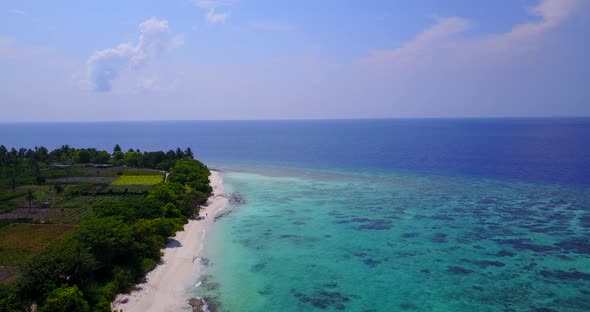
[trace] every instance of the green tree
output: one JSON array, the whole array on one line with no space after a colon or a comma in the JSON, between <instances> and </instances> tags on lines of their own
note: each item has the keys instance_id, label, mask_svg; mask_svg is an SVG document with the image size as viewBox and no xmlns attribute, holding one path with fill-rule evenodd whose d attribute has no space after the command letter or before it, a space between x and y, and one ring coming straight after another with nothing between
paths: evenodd
<instances>
[{"instance_id":1,"label":"green tree","mask_svg":"<svg viewBox=\"0 0 590 312\"><path fill-rule=\"evenodd\" d=\"M124 159L125 155L124 153L120 151L115 151L113 155L113 158L112 158L115 165L120 165L124 164Z\"/></svg>"},{"instance_id":2,"label":"green tree","mask_svg":"<svg viewBox=\"0 0 590 312\"><path fill-rule=\"evenodd\" d=\"M48 158L49 153L47 148L42 146L36 150L36 158L38 161L45 162L49 159Z\"/></svg>"},{"instance_id":3,"label":"green tree","mask_svg":"<svg viewBox=\"0 0 590 312\"><path fill-rule=\"evenodd\" d=\"M171 203L175 203L182 189L182 185L178 183L173 183L167 182L169 183L161 183L157 185L152 189L148 195L148 198L156 200L163 204Z\"/></svg>"},{"instance_id":4,"label":"green tree","mask_svg":"<svg viewBox=\"0 0 590 312\"><path fill-rule=\"evenodd\" d=\"M93 255L89 253L88 248L84 246L70 236L54 244L43 250L32 258L22 269L22 276L20 281L21 297L30 301L37 300L61 285L66 283L84 285L89 281L92 273L96 266L96 262Z\"/></svg>"},{"instance_id":5,"label":"green tree","mask_svg":"<svg viewBox=\"0 0 590 312\"><path fill-rule=\"evenodd\" d=\"M124 163L128 166L139 167L143 167L142 153L130 151L124 155Z\"/></svg>"},{"instance_id":6,"label":"green tree","mask_svg":"<svg viewBox=\"0 0 590 312\"><path fill-rule=\"evenodd\" d=\"M208 178L211 175L209 170L202 162L192 159L184 159L177 162L171 170L168 179L171 182L177 182L183 184L188 184L196 190L201 192L210 193L211 189Z\"/></svg>"},{"instance_id":7,"label":"green tree","mask_svg":"<svg viewBox=\"0 0 590 312\"><path fill-rule=\"evenodd\" d=\"M15 312L26 311L27 305L18 295L18 283L9 283L3 282L5 283L0 283L0 311L11 312Z\"/></svg>"},{"instance_id":8,"label":"green tree","mask_svg":"<svg viewBox=\"0 0 590 312\"><path fill-rule=\"evenodd\" d=\"M187 158L193 159L194 156L192 151L190 147L187 147L184 153Z\"/></svg>"},{"instance_id":9,"label":"green tree","mask_svg":"<svg viewBox=\"0 0 590 312\"><path fill-rule=\"evenodd\" d=\"M0 145L0 164L4 164L8 162L8 151L4 145Z\"/></svg>"},{"instance_id":10,"label":"green tree","mask_svg":"<svg viewBox=\"0 0 590 312\"><path fill-rule=\"evenodd\" d=\"M96 154L94 162L104 164L109 162L111 158L111 156L108 152L104 151L98 151Z\"/></svg>"},{"instance_id":11,"label":"green tree","mask_svg":"<svg viewBox=\"0 0 590 312\"><path fill-rule=\"evenodd\" d=\"M79 149L76 154L76 158L77 162L82 163L89 163L91 159L91 156L89 151L85 149Z\"/></svg>"},{"instance_id":12,"label":"green tree","mask_svg":"<svg viewBox=\"0 0 590 312\"><path fill-rule=\"evenodd\" d=\"M81 224L76 234L76 238L83 244L88 247L91 253L95 255L100 264L108 270L116 260L120 262L125 262L128 255L132 253L130 247L133 241L132 232L130 226L117 217L112 216L110 217L91 217Z\"/></svg>"},{"instance_id":13,"label":"green tree","mask_svg":"<svg viewBox=\"0 0 590 312\"><path fill-rule=\"evenodd\" d=\"M83 294L76 285L70 287L64 286L58 288L51 292L45 301L44 305L39 309L39 312L86 312L91 310L88 304L83 298Z\"/></svg>"},{"instance_id":14,"label":"green tree","mask_svg":"<svg viewBox=\"0 0 590 312\"><path fill-rule=\"evenodd\" d=\"M162 210L163 212L163 216L166 218L177 218L182 216L180 212L173 203L169 203L165 205Z\"/></svg>"}]
</instances>

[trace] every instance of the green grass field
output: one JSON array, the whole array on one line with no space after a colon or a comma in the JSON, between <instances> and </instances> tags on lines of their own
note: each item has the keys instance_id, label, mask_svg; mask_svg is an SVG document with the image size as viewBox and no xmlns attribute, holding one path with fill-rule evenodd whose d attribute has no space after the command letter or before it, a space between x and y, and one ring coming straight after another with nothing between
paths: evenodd
<instances>
[{"instance_id":1,"label":"green grass field","mask_svg":"<svg viewBox=\"0 0 590 312\"><path fill-rule=\"evenodd\" d=\"M154 185L163 182L164 178L163 175L123 175L110 184L114 185Z\"/></svg>"},{"instance_id":2,"label":"green grass field","mask_svg":"<svg viewBox=\"0 0 590 312\"><path fill-rule=\"evenodd\" d=\"M0 266L20 266L34 254L46 247L52 242L63 237L73 230L76 226L68 225L54 225L32 224L12 224L0 229Z\"/></svg>"}]
</instances>

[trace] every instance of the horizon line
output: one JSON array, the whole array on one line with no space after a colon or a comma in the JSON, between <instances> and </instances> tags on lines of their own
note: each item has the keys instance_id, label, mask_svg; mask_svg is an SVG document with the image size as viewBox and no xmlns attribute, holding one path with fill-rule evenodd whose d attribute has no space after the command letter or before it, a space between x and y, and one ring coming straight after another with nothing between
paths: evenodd
<instances>
[{"instance_id":1,"label":"horizon line","mask_svg":"<svg viewBox=\"0 0 590 312\"><path fill-rule=\"evenodd\" d=\"M0 121L0 124L52 123L124 123L147 122L235 122L265 122L288 121L369 121L373 120L377 121L394 120L481 120L486 119L490 120L507 119L589 119L590 115L584 116L569 116L566 115L562 116L459 116L455 117L449 116L436 116L414 117L383 117L339 118L301 118L269 119L155 119L133 120L61 120L15 121Z\"/></svg>"}]
</instances>

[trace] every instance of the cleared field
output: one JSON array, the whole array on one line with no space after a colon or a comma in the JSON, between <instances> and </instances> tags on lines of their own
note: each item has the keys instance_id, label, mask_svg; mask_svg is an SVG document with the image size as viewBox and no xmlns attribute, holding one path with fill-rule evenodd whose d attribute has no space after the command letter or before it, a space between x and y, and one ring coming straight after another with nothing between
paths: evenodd
<instances>
[{"instance_id":1,"label":"cleared field","mask_svg":"<svg viewBox=\"0 0 590 312\"><path fill-rule=\"evenodd\" d=\"M154 185L163 182L165 176L161 175L123 175L116 180L111 183L113 185Z\"/></svg>"},{"instance_id":2,"label":"cleared field","mask_svg":"<svg viewBox=\"0 0 590 312\"><path fill-rule=\"evenodd\" d=\"M55 179L51 179L47 181L48 183L71 184L87 183L96 184L108 184L112 182L117 178L113 177L90 177L92 176L84 177L77 177L73 176L75 177L67 177Z\"/></svg>"},{"instance_id":3,"label":"cleared field","mask_svg":"<svg viewBox=\"0 0 590 312\"><path fill-rule=\"evenodd\" d=\"M92 208L61 208L60 211L61 213L50 219L50 222L56 224L78 224L87 216L92 212Z\"/></svg>"},{"instance_id":4,"label":"cleared field","mask_svg":"<svg viewBox=\"0 0 590 312\"><path fill-rule=\"evenodd\" d=\"M88 175L101 176L111 176L115 177L121 175L121 174L126 175L154 175L160 173L158 170L142 168L128 167L121 167L101 168L86 167L78 169Z\"/></svg>"},{"instance_id":5,"label":"cleared field","mask_svg":"<svg viewBox=\"0 0 590 312\"><path fill-rule=\"evenodd\" d=\"M110 176L115 177L122 174L127 175L153 175L159 173L159 170L143 168L125 167L117 166L119 167L101 168L96 168L90 165L75 164L69 169L56 169L48 170L46 169L42 171L43 176L49 179L58 178L63 178L77 176L81 177L86 176Z\"/></svg>"},{"instance_id":6,"label":"cleared field","mask_svg":"<svg viewBox=\"0 0 590 312\"><path fill-rule=\"evenodd\" d=\"M8 282L15 278L18 272L18 268L16 267L0 267L0 283L4 282Z\"/></svg>"},{"instance_id":7,"label":"cleared field","mask_svg":"<svg viewBox=\"0 0 590 312\"><path fill-rule=\"evenodd\" d=\"M111 184L102 190L103 193L112 191L114 193L122 193L139 194L143 194L149 192L153 187L153 185L113 185Z\"/></svg>"},{"instance_id":8,"label":"cleared field","mask_svg":"<svg viewBox=\"0 0 590 312\"><path fill-rule=\"evenodd\" d=\"M103 201L107 201L122 202L127 200L138 199L134 196L144 197L141 195L96 195L92 196L81 196L75 197L58 202L57 206L60 208L91 208L93 205Z\"/></svg>"},{"instance_id":9,"label":"cleared field","mask_svg":"<svg viewBox=\"0 0 590 312\"><path fill-rule=\"evenodd\" d=\"M12 224L0 229L0 266L7 266L12 267L19 266L27 260L34 254L46 247L52 242L70 233L76 227L72 225L54 225L32 224Z\"/></svg>"},{"instance_id":10,"label":"cleared field","mask_svg":"<svg viewBox=\"0 0 590 312\"><path fill-rule=\"evenodd\" d=\"M163 175L163 172L158 170L142 168L138 168L128 167L129 168L124 168L124 170L118 170L116 175L120 175L120 173L123 173L123 175L135 176L144 175Z\"/></svg>"},{"instance_id":11,"label":"cleared field","mask_svg":"<svg viewBox=\"0 0 590 312\"><path fill-rule=\"evenodd\" d=\"M69 198L62 198L56 203L55 207L49 208L17 208L10 212L0 214L0 228L7 226L11 223L26 222L48 222L52 224L78 224L84 218L92 212L93 206L99 203L107 201L117 203L121 203L127 201L134 201L143 198L145 195L139 192L133 193L130 189L126 195L121 194L81 196ZM136 186L138 187L151 188L151 186Z\"/></svg>"},{"instance_id":12,"label":"cleared field","mask_svg":"<svg viewBox=\"0 0 590 312\"><path fill-rule=\"evenodd\" d=\"M9 219L15 220L30 219L37 222L46 221L55 216L60 214L60 210L52 208L17 208L10 212L0 214L0 220L4 220Z\"/></svg>"},{"instance_id":13,"label":"cleared field","mask_svg":"<svg viewBox=\"0 0 590 312\"><path fill-rule=\"evenodd\" d=\"M11 212L20 207L29 207L29 200L27 199L27 195L30 191L33 195L30 202L32 207L40 207L44 202L53 198L54 194L53 188L50 186L29 185L25 186L20 186L13 191L9 190L0 191L0 214Z\"/></svg>"},{"instance_id":14,"label":"cleared field","mask_svg":"<svg viewBox=\"0 0 590 312\"><path fill-rule=\"evenodd\" d=\"M77 197L69 198L58 202L56 207L63 208L89 208L93 205L105 199L106 196L79 196Z\"/></svg>"},{"instance_id":15,"label":"cleared field","mask_svg":"<svg viewBox=\"0 0 590 312\"><path fill-rule=\"evenodd\" d=\"M15 209L19 202L23 201L28 192L24 191L2 191L0 194L0 214L2 213L9 212Z\"/></svg>"}]
</instances>

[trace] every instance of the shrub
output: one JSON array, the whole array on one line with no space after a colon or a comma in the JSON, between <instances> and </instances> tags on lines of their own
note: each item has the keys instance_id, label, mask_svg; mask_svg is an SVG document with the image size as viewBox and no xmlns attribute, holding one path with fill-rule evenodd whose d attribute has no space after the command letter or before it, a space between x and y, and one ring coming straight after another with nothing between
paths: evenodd
<instances>
[{"instance_id":1,"label":"shrub","mask_svg":"<svg viewBox=\"0 0 590 312\"><path fill-rule=\"evenodd\" d=\"M52 291L47 298L44 305L39 309L39 312L86 312L91 310L87 302L83 299L83 295L81 291L75 285L71 287L63 286Z\"/></svg>"},{"instance_id":2,"label":"shrub","mask_svg":"<svg viewBox=\"0 0 590 312\"><path fill-rule=\"evenodd\" d=\"M152 270L156 267L157 263L155 260L148 258L144 258L142 262L142 264L143 272L146 273Z\"/></svg>"}]
</instances>

